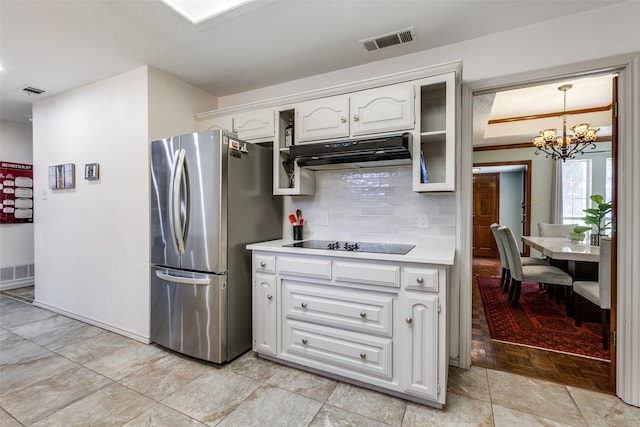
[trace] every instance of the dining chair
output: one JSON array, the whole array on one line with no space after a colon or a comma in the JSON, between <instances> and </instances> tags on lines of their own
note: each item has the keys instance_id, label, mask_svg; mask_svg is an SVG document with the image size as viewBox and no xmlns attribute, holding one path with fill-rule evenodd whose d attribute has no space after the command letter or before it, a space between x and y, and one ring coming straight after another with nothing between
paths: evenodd
<instances>
[{"instance_id":1,"label":"dining chair","mask_svg":"<svg viewBox=\"0 0 640 427\"><path fill-rule=\"evenodd\" d=\"M509 268L511 275L511 285L509 291L509 299L512 299L512 307L517 309L521 290L521 285L522 281L529 281L560 285L567 287L571 289L573 282L572 277L560 269L550 265L523 265L521 260L519 247L511 229L505 226L500 226L497 230L499 236L502 240L508 260ZM566 298L567 310L568 314L572 310L571 299L571 293L567 293Z\"/></svg>"},{"instance_id":2,"label":"dining chair","mask_svg":"<svg viewBox=\"0 0 640 427\"><path fill-rule=\"evenodd\" d=\"M538 235L541 237L568 237L574 228L574 224L560 224L542 223L538 223Z\"/></svg>"},{"instance_id":3,"label":"dining chair","mask_svg":"<svg viewBox=\"0 0 640 427\"><path fill-rule=\"evenodd\" d=\"M575 326L581 326L582 316L582 311L580 306L584 300L588 301L600 307L601 315L603 348L608 350L609 346L608 334L609 336L609 320L611 304L611 237L601 237L600 244L600 257L598 277L598 281L578 281L574 282L574 294L576 294L575 307Z\"/></svg>"},{"instance_id":4,"label":"dining chair","mask_svg":"<svg viewBox=\"0 0 640 427\"><path fill-rule=\"evenodd\" d=\"M494 222L490 227L494 237L501 261L502 267L501 280L500 285L504 292L508 292L511 282L511 277L508 260L503 242L498 235L497 231L500 225ZM549 265L544 260L532 257L520 257L522 265Z\"/></svg>"}]
</instances>

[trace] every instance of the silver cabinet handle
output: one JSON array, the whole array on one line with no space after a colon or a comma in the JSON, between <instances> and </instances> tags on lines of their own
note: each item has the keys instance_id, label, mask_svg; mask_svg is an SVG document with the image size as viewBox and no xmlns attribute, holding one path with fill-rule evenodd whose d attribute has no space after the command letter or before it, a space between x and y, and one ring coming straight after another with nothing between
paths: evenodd
<instances>
[{"instance_id":1,"label":"silver cabinet handle","mask_svg":"<svg viewBox=\"0 0 640 427\"><path fill-rule=\"evenodd\" d=\"M423 277L419 276L420 277L417 277L416 281L418 282L416 283L423 284L424 282L424 281Z\"/></svg>"},{"instance_id":2,"label":"silver cabinet handle","mask_svg":"<svg viewBox=\"0 0 640 427\"><path fill-rule=\"evenodd\" d=\"M302 308L306 308L307 307L307 303L306 302L302 302L301 305Z\"/></svg>"},{"instance_id":3,"label":"silver cabinet handle","mask_svg":"<svg viewBox=\"0 0 640 427\"><path fill-rule=\"evenodd\" d=\"M407 317L405 320L407 324L412 324L413 321L411 317Z\"/></svg>"},{"instance_id":4,"label":"silver cabinet handle","mask_svg":"<svg viewBox=\"0 0 640 427\"><path fill-rule=\"evenodd\" d=\"M266 264L263 260L261 263L260 261L260 267L264 268L265 266L266 268Z\"/></svg>"},{"instance_id":5,"label":"silver cabinet handle","mask_svg":"<svg viewBox=\"0 0 640 427\"><path fill-rule=\"evenodd\" d=\"M360 315L360 317L364 319L365 317L366 319L366 312L361 312Z\"/></svg>"},{"instance_id":6,"label":"silver cabinet handle","mask_svg":"<svg viewBox=\"0 0 640 427\"><path fill-rule=\"evenodd\" d=\"M345 123L346 121L346 119L343 115L340 119L342 123Z\"/></svg>"},{"instance_id":7,"label":"silver cabinet handle","mask_svg":"<svg viewBox=\"0 0 640 427\"><path fill-rule=\"evenodd\" d=\"M272 299L272 295L270 294L268 294L267 297L268 300L271 300Z\"/></svg>"},{"instance_id":8,"label":"silver cabinet handle","mask_svg":"<svg viewBox=\"0 0 640 427\"><path fill-rule=\"evenodd\" d=\"M354 115L353 118L354 121L358 121L359 119L358 115Z\"/></svg>"},{"instance_id":9,"label":"silver cabinet handle","mask_svg":"<svg viewBox=\"0 0 640 427\"><path fill-rule=\"evenodd\" d=\"M302 340L302 344L306 345L308 342L307 338L303 338Z\"/></svg>"},{"instance_id":10,"label":"silver cabinet handle","mask_svg":"<svg viewBox=\"0 0 640 427\"><path fill-rule=\"evenodd\" d=\"M366 359L367 356L365 352L361 352L363 353L360 353L360 358L362 359Z\"/></svg>"}]
</instances>

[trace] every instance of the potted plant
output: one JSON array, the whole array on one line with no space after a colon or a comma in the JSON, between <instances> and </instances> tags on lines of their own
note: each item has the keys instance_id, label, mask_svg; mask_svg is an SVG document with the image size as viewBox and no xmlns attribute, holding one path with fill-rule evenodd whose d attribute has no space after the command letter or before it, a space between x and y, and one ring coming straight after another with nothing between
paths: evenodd
<instances>
[{"instance_id":1,"label":"potted plant","mask_svg":"<svg viewBox=\"0 0 640 427\"><path fill-rule=\"evenodd\" d=\"M611 221L606 222L605 216L610 213L612 209L612 205L611 202L603 202L604 199L602 195L596 195L590 195L591 202L595 203L596 207L583 210L587 215L583 219L584 223L592 227L592 231L590 239L591 246L599 246L600 236L602 236L606 230L610 228Z\"/></svg>"}]
</instances>

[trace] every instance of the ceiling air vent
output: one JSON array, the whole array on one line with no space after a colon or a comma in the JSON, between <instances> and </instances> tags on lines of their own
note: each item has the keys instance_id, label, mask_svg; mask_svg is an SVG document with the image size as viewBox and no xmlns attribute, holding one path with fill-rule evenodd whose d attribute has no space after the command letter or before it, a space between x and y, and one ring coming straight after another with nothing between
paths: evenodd
<instances>
[{"instance_id":1,"label":"ceiling air vent","mask_svg":"<svg viewBox=\"0 0 640 427\"><path fill-rule=\"evenodd\" d=\"M45 90L40 89L28 86L21 89L23 90L23 91L28 93L30 95L34 94L35 95L39 95L45 92Z\"/></svg>"},{"instance_id":2,"label":"ceiling air vent","mask_svg":"<svg viewBox=\"0 0 640 427\"><path fill-rule=\"evenodd\" d=\"M367 51L371 52L376 50L393 46L418 41L415 32L414 27L411 27L390 33L373 37L359 41Z\"/></svg>"}]
</instances>

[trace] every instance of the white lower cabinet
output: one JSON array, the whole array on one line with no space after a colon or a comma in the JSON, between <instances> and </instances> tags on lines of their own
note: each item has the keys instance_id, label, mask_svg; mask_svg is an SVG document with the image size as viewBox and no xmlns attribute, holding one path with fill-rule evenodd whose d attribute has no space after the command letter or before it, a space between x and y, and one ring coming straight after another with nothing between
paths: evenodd
<instances>
[{"instance_id":1,"label":"white lower cabinet","mask_svg":"<svg viewBox=\"0 0 640 427\"><path fill-rule=\"evenodd\" d=\"M404 374L405 378L404 389L408 393L435 400L438 398L438 350L439 308L439 300L437 295L423 295L407 292L400 297L400 310L405 319L399 319L399 323L404 323L405 332L401 334L406 338L403 347L405 348L403 365L405 369Z\"/></svg>"},{"instance_id":2,"label":"white lower cabinet","mask_svg":"<svg viewBox=\"0 0 640 427\"><path fill-rule=\"evenodd\" d=\"M276 286L276 277L273 275L267 275L259 273L254 273L253 282L252 308L253 312L253 349L261 353L272 355L276 355L277 331L277 309Z\"/></svg>"},{"instance_id":3,"label":"white lower cabinet","mask_svg":"<svg viewBox=\"0 0 640 427\"><path fill-rule=\"evenodd\" d=\"M438 407L445 403L448 360L446 340L446 281L448 266L341 258L337 256L311 256L253 250L253 317L254 351L269 359L412 400Z\"/></svg>"}]
</instances>

